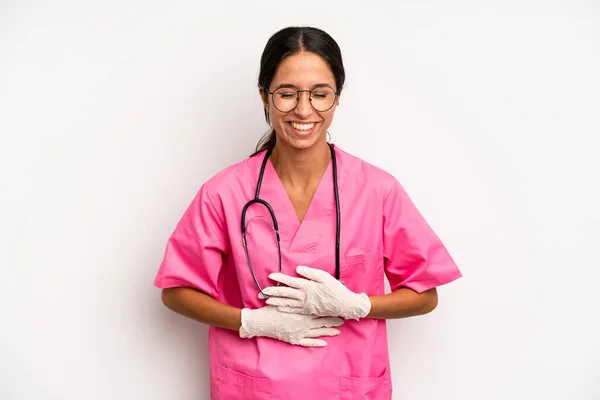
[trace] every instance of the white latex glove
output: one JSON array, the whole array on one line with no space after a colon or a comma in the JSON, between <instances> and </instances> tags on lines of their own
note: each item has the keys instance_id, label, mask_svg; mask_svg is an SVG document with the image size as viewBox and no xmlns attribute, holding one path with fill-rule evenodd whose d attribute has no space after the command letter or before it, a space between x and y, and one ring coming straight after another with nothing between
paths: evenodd
<instances>
[{"instance_id":1,"label":"white latex glove","mask_svg":"<svg viewBox=\"0 0 600 400\"><path fill-rule=\"evenodd\" d=\"M241 314L241 327L239 332L240 338L265 337L269 337L293 344L308 347L322 347L328 344L323 340L314 338L325 336L337 336L341 331L331 327L343 325L343 320L339 318L325 318L307 315L300 315L281 312L275 306L266 306L258 309L253 309L243 308Z\"/></svg>"},{"instance_id":2,"label":"white latex glove","mask_svg":"<svg viewBox=\"0 0 600 400\"><path fill-rule=\"evenodd\" d=\"M265 302L270 305L277 306L280 311L297 314L309 314L323 317L328 316L357 320L368 315L371 309L371 303L369 297L364 293L355 293L350 290L334 277L325 271L304 266L297 266L297 273L307 279L288 276L280 273L271 273L269 278L284 284L289 287L275 286L267 287L262 291L269 297ZM265 297L259 293L259 297Z\"/></svg>"}]
</instances>

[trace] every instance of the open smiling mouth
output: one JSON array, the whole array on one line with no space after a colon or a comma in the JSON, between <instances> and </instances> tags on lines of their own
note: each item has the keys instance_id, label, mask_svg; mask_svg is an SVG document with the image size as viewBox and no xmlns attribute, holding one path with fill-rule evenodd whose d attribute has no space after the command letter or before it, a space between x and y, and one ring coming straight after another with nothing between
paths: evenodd
<instances>
[{"instance_id":1,"label":"open smiling mouth","mask_svg":"<svg viewBox=\"0 0 600 400\"><path fill-rule=\"evenodd\" d=\"M318 123L302 123L290 122L289 124L296 135L301 136L306 136L312 133Z\"/></svg>"}]
</instances>

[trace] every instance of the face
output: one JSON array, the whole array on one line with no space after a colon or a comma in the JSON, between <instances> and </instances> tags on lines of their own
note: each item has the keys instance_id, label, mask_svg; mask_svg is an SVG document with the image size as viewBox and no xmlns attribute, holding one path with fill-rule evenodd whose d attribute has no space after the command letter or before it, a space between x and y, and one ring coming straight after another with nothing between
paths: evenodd
<instances>
[{"instance_id":1,"label":"face","mask_svg":"<svg viewBox=\"0 0 600 400\"><path fill-rule=\"evenodd\" d=\"M269 88L270 93L281 87L276 95L269 94L260 89L261 96L265 107L269 113L271 124L277 135L277 141L297 149L307 149L322 141L326 141L326 132L332 121L338 104L339 96L334 99L333 105L328 111L317 111L311 104L309 92L300 92L297 106L289 112L282 104L291 104L290 109L295 103L295 96L290 95L290 90L283 91L283 88L293 88L297 90L309 90L316 88L313 93L313 104L321 110L326 107L318 107L322 104L329 104L325 97L329 93L335 97L332 92L337 90L335 79L327 63L318 55L308 52L303 52L288 57L280 64ZM278 106L278 108L273 105L273 96Z\"/></svg>"}]
</instances>

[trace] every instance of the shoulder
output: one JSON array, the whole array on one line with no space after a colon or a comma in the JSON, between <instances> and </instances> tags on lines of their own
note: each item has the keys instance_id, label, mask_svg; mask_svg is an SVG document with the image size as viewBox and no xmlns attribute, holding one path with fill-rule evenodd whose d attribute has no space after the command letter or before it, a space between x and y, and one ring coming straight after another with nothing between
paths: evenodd
<instances>
[{"instance_id":1,"label":"shoulder","mask_svg":"<svg viewBox=\"0 0 600 400\"><path fill-rule=\"evenodd\" d=\"M249 157L226 167L216 173L203 183L200 189L200 193L211 200L214 204L217 200L238 194L242 187L247 186L247 182L253 179L255 174L258 174L258 170L263 157L264 151L254 156Z\"/></svg>"},{"instance_id":2,"label":"shoulder","mask_svg":"<svg viewBox=\"0 0 600 400\"><path fill-rule=\"evenodd\" d=\"M349 178L364 190L374 191L379 193L386 197L395 188L401 187L397 178L389 172L357 156L336 147L336 153L343 163L347 178Z\"/></svg>"}]
</instances>

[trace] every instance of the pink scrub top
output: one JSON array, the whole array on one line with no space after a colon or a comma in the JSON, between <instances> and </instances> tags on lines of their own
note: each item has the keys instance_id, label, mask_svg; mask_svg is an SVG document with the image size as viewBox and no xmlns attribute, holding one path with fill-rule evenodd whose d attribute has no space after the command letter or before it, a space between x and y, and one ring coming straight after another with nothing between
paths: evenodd
<instances>
[{"instance_id":1,"label":"pink scrub top","mask_svg":"<svg viewBox=\"0 0 600 400\"><path fill-rule=\"evenodd\" d=\"M348 320L340 327L341 335L323 338L329 345L318 348L297 346L269 338L240 339L238 332L210 326L209 333L211 399L327 400L332 399L390 400L393 395L385 320L365 318L359 321ZM412 202L397 180L387 172L343 151L336 146L341 215L341 280L354 292L364 292L371 296L384 294L384 274L393 290L404 287L420 292L445 284L462 276L447 250ZM241 230L241 213L245 204L254 197L264 151L225 169L204 183L170 237L155 282L158 288L185 287L195 288L226 304L241 308L259 308L264 306L250 271L243 246ZM318 187L303 221L300 223L285 189L269 160L266 166L260 196L272 206L278 221L281 240L282 272L295 277L296 266L305 265L335 274L335 244L336 224L331 161ZM263 288L275 284L267 276L278 269L277 246L270 216L265 206L253 205L248 209L246 219L249 254L259 282Z\"/></svg>"}]
</instances>

